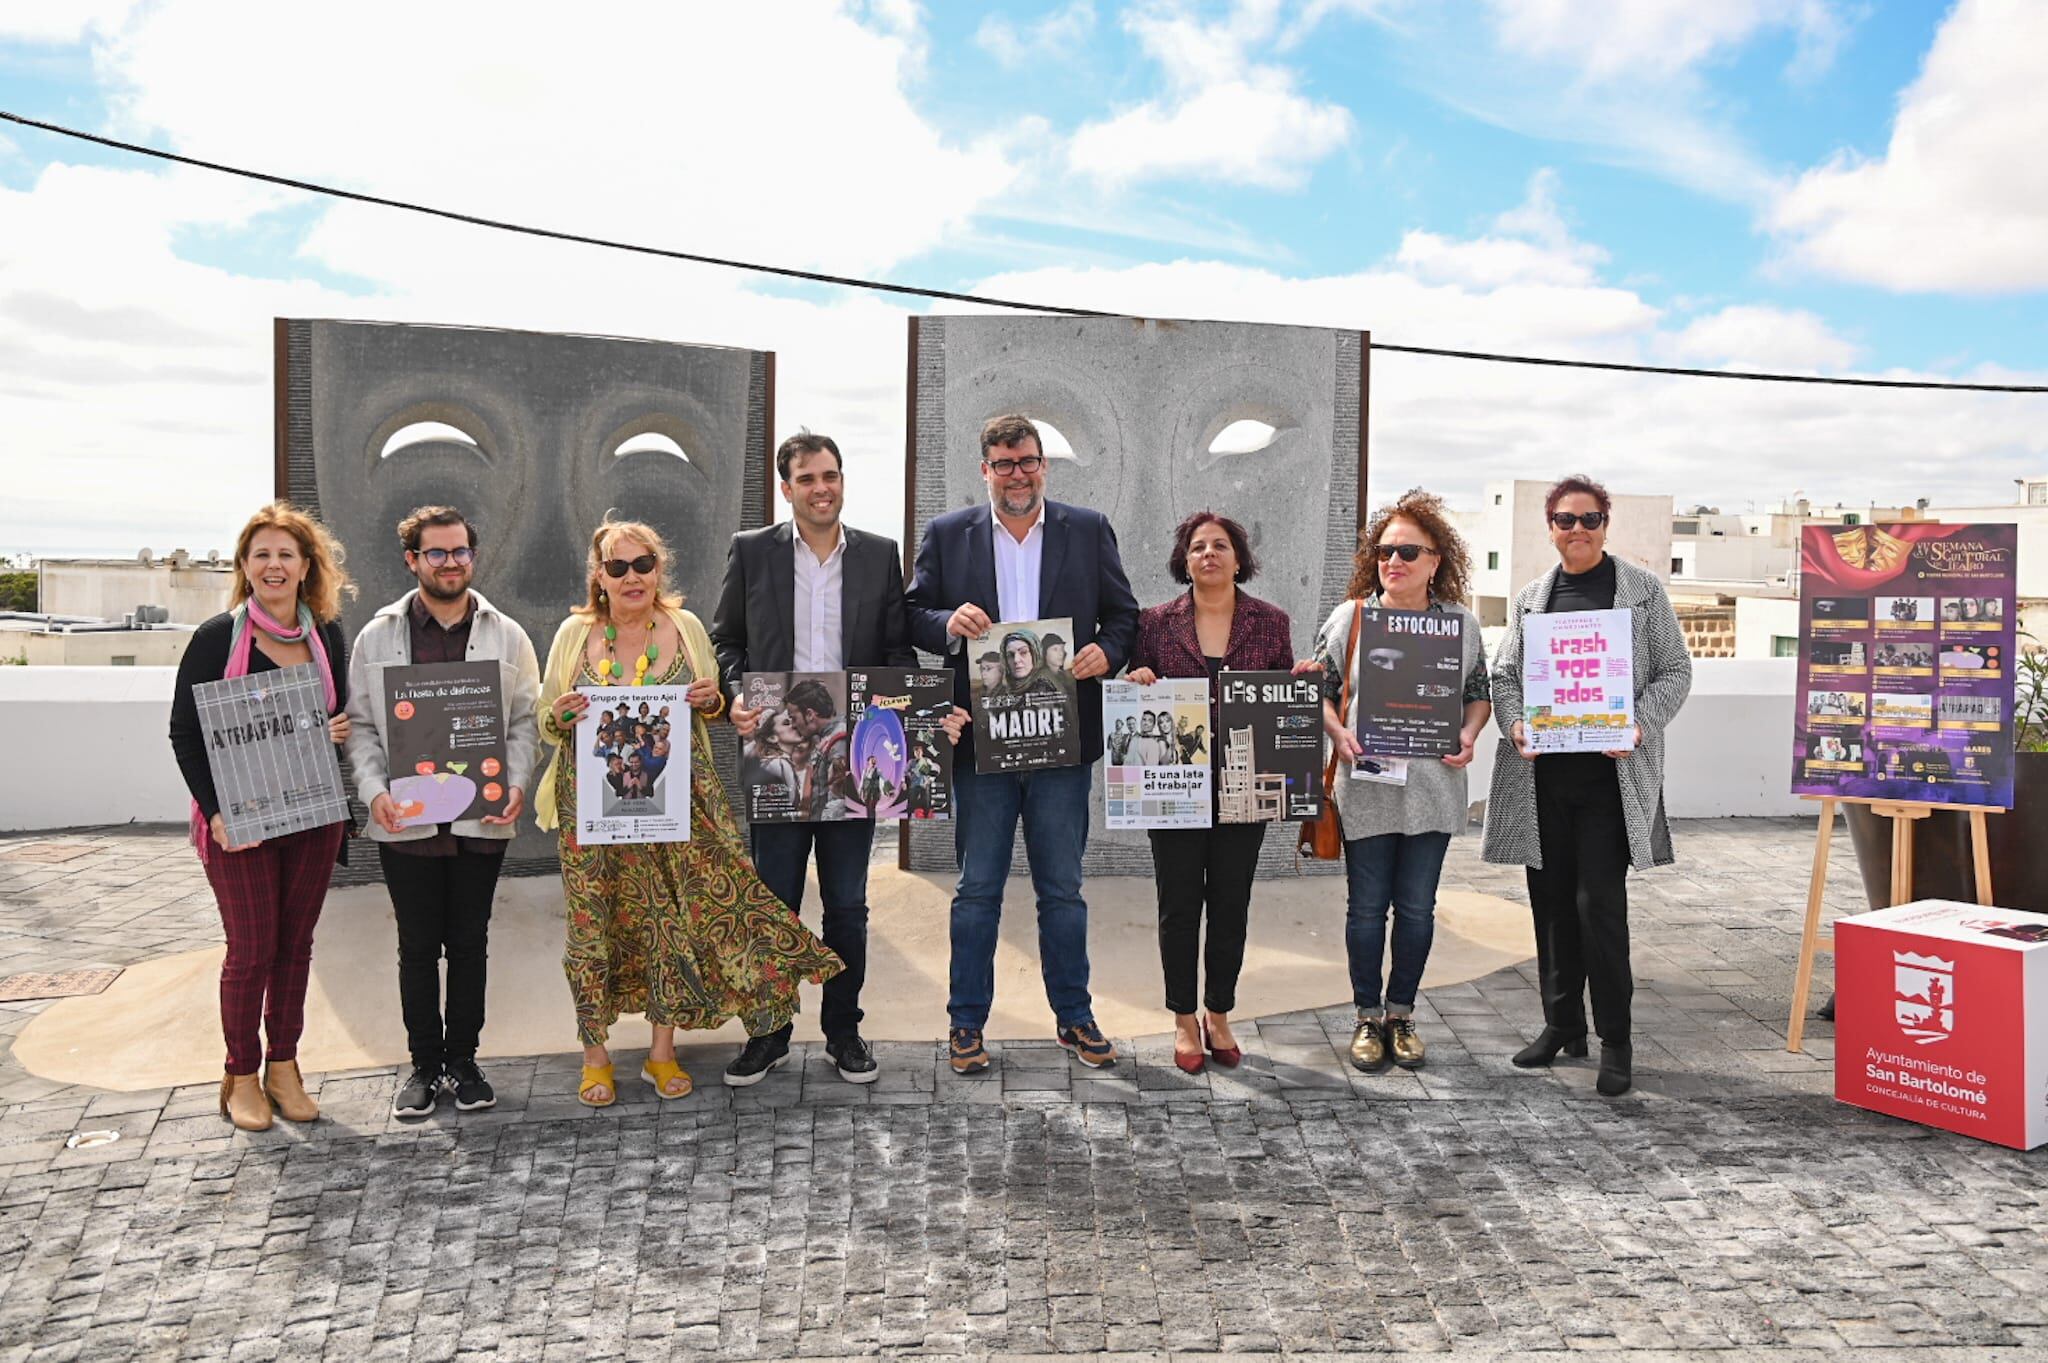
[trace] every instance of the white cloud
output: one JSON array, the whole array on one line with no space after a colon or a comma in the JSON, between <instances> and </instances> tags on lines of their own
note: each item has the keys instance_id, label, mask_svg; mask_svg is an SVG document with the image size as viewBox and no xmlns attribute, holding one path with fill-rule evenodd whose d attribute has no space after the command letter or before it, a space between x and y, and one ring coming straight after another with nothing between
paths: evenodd
<instances>
[{"instance_id":1,"label":"white cloud","mask_svg":"<svg viewBox=\"0 0 2048 1363\"><path fill-rule=\"evenodd\" d=\"M75 44L93 33L116 29L135 7L139 0L29 0L0 9L0 41L17 41L42 44Z\"/></svg>"},{"instance_id":2,"label":"white cloud","mask_svg":"<svg viewBox=\"0 0 2048 1363\"><path fill-rule=\"evenodd\" d=\"M1006 68L1015 69L1037 62L1056 61L1070 57L1092 34L1097 18L1092 0L1073 0L1028 24L1018 25L1002 14L986 15L975 33L974 42Z\"/></svg>"},{"instance_id":3,"label":"white cloud","mask_svg":"<svg viewBox=\"0 0 2048 1363\"><path fill-rule=\"evenodd\" d=\"M2043 171L2042 147L2048 144L2048 99L2042 98L2043 53L2048 51L2048 10L2030 0L1961 0L1940 29L1918 77L1903 94L1886 153L1871 160L1844 153L1803 175L1777 202L1766 221L1786 239L1791 261L1827 275L1902 291L2009 292L2048 289L2048 174Z\"/></svg>"},{"instance_id":4,"label":"white cloud","mask_svg":"<svg viewBox=\"0 0 2048 1363\"><path fill-rule=\"evenodd\" d=\"M1505 48L1525 55L1569 63L1589 80L1657 81L1685 72L1772 29L1790 29L1800 43L1793 67L1807 77L1824 70L1842 36L1842 20L1825 0L1718 0L1704 5L1697 0L1486 0Z\"/></svg>"},{"instance_id":5,"label":"white cloud","mask_svg":"<svg viewBox=\"0 0 2048 1363\"><path fill-rule=\"evenodd\" d=\"M1811 312L1758 305L1731 305L1693 322L1669 342L1668 353L1673 360L1689 364L1796 372L1841 372L1856 362L1860 347L1835 333L1824 320Z\"/></svg>"},{"instance_id":6,"label":"white cloud","mask_svg":"<svg viewBox=\"0 0 2048 1363\"><path fill-rule=\"evenodd\" d=\"M1175 177L1198 178L1270 189L1292 189L1302 184L1315 165L1350 142L1356 124L1346 107L1303 95L1290 68L1256 60L1253 51L1274 41L1281 10L1278 0L1238 0L1224 20L1206 23L1179 4L1154 4L1135 10L1123 22L1166 76L1168 92L1077 130L1069 148L1069 165L1077 172L1111 184Z\"/></svg>"},{"instance_id":7,"label":"white cloud","mask_svg":"<svg viewBox=\"0 0 2048 1363\"><path fill-rule=\"evenodd\" d=\"M1554 171L1545 167L1532 175L1524 203L1496 217L1492 232L1477 238L1462 240L1418 230L1405 233L1394 260L1427 281L1490 288L1511 284L1590 285L1608 254L1600 247L1574 239L1556 203L1558 180Z\"/></svg>"}]
</instances>

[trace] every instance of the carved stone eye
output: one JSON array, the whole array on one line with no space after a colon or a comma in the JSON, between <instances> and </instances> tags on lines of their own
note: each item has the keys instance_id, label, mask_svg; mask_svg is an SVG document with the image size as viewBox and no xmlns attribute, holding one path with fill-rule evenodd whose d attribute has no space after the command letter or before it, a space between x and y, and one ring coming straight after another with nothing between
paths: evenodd
<instances>
[{"instance_id":1,"label":"carved stone eye","mask_svg":"<svg viewBox=\"0 0 2048 1363\"><path fill-rule=\"evenodd\" d=\"M666 454L688 463L694 462L678 441L664 432L650 430L639 433L621 442L614 451L615 458L633 454L648 453Z\"/></svg>"},{"instance_id":2,"label":"carved stone eye","mask_svg":"<svg viewBox=\"0 0 2048 1363\"><path fill-rule=\"evenodd\" d=\"M389 458L412 447L433 444L453 444L480 452L479 442L467 432L453 425L435 421L417 421L402 426L386 440L380 453L380 458Z\"/></svg>"},{"instance_id":3,"label":"carved stone eye","mask_svg":"<svg viewBox=\"0 0 2048 1363\"><path fill-rule=\"evenodd\" d=\"M1279 431L1275 426L1255 419L1241 419L1231 423L1218 433L1209 446L1209 453L1219 455L1252 453L1264 449L1273 443Z\"/></svg>"},{"instance_id":4,"label":"carved stone eye","mask_svg":"<svg viewBox=\"0 0 2048 1363\"><path fill-rule=\"evenodd\" d=\"M1046 457L1052 459L1072 459L1076 457L1070 442L1059 429L1048 422L1034 418L1033 424L1038 430L1041 448Z\"/></svg>"}]
</instances>

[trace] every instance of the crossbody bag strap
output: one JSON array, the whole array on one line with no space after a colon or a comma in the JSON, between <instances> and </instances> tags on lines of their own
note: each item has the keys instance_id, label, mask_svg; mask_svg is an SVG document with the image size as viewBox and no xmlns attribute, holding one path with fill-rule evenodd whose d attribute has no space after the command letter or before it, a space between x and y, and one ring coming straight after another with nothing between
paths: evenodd
<instances>
[{"instance_id":1,"label":"crossbody bag strap","mask_svg":"<svg viewBox=\"0 0 2048 1363\"><path fill-rule=\"evenodd\" d=\"M1355 655L1362 615L1363 601L1354 599L1354 612L1347 641L1339 705L1339 724L1348 723L1348 712ZM1333 743L1331 756L1326 766L1325 779L1325 792L1329 793L1335 780L1339 759L1337 746Z\"/></svg>"}]
</instances>

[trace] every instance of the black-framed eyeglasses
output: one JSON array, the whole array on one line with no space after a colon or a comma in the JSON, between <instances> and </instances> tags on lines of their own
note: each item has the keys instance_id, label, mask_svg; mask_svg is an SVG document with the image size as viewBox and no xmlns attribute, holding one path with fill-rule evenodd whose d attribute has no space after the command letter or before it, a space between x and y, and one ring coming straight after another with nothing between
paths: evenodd
<instances>
[{"instance_id":1,"label":"black-framed eyeglasses","mask_svg":"<svg viewBox=\"0 0 2048 1363\"><path fill-rule=\"evenodd\" d=\"M423 558L433 567L438 568L443 566L451 560L461 566L468 566L474 561L474 550L466 545L451 549L435 547L413 552Z\"/></svg>"},{"instance_id":2,"label":"black-framed eyeglasses","mask_svg":"<svg viewBox=\"0 0 2048 1363\"><path fill-rule=\"evenodd\" d=\"M1375 546L1375 552L1379 562L1386 562L1397 556L1405 563L1414 563L1425 553L1434 555L1438 553L1436 549L1414 544L1391 545L1382 543Z\"/></svg>"},{"instance_id":3,"label":"black-framed eyeglasses","mask_svg":"<svg viewBox=\"0 0 2048 1363\"><path fill-rule=\"evenodd\" d=\"M1037 472L1044 467L1045 459L1041 454L1015 458L1007 458L983 461L999 475L1006 476L1019 471L1029 474Z\"/></svg>"},{"instance_id":4,"label":"black-framed eyeglasses","mask_svg":"<svg viewBox=\"0 0 2048 1363\"><path fill-rule=\"evenodd\" d=\"M624 559L611 559L604 562L603 568L607 575L614 579L621 579L630 572L643 576L653 573L660 562L654 554L648 553L629 561Z\"/></svg>"},{"instance_id":5,"label":"black-framed eyeglasses","mask_svg":"<svg viewBox=\"0 0 2048 1363\"><path fill-rule=\"evenodd\" d=\"M1585 513L1554 512L1550 515L1549 520L1559 531L1571 531L1575 526L1582 526L1588 530L1598 530L1609 521L1608 513L1597 511Z\"/></svg>"}]
</instances>

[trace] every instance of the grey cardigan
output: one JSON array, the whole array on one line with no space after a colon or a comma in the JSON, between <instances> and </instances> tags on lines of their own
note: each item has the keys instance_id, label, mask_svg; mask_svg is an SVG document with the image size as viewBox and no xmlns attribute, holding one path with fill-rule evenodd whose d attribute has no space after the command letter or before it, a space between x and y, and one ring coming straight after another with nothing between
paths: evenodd
<instances>
[{"instance_id":1,"label":"grey cardigan","mask_svg":"<svg viewBox=\"0 0 2048 1363\"><path fill-rule=\"evenodd\" d=\"M1641 871L1674 861L1663 798L1665 730L1683 706L1692 686L1692 664L1678 619L1661 582L1653 573L1617 557L1615 608L1632 610L1633 683L1640 742L1631 754L1616 763L1632 866ZM1502 736L1494 764L1482 855L1490 863L1541 867L1533 761L1522 757L1511 738L1512 726L1523 718L1523 617L1546 610L1561 564L1529 584L1515 599L1493 670L1494 720Z\"/></svg>"}]
</instances>

